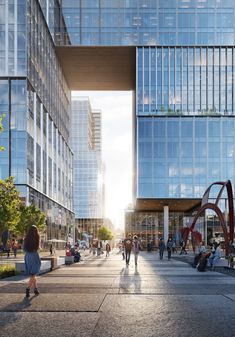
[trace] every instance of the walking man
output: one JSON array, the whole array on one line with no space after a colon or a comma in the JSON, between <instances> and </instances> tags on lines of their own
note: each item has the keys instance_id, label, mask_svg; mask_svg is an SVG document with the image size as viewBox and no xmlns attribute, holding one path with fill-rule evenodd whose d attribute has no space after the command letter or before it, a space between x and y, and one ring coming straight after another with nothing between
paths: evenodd
<instances>
[{"instance_id":1,"label":"walking man","mask_svg":"<svg viewBox=\"0 0 235 337\"><path fill-rule=\"evenodd\" d=\"M173 243L171 238L169 238L167 242L167 248L168 256L168 260L170 260L171 259L171 255L172 251Z\"/></svg>"},{"instance_id":2,"label":"walking man","mask_svg":"<svg viewBox=\"0 0 235 337\"><path fill-rule=\"evenodd\" d=\"M161 238L159 244L159 250L160 260L164 259L163 258L163 256L165 248L165 243L163 239L164 238Z\"/></svg>"},{"instance_id":3,"label":"walking man","mask_svg":"<svg viewBox=\"0 0 235 337\"><path fill-rule=\"evenodd\" d=\"M129 265L131 251L132 249L132 237L130 233L126 239L124 239L123 244L125 252L126 261L126 265Z\"/></svg>"},{"instance_id":4,"label":"walking man","mask_svg":"<svg viewBox=\"0 0 235 337\"><path fill-rule=\"evenodd\" d=\"M135 265L137 265L138 257L140 249L140 244L138 240L138 237L135 235L133 238L133 250L135 262Z\"/></svg>"},{"instance_id":5,"label":"walking man","mask_svg":"<svg viewBox=\"0 0 235 337\"><path fill-rule=\"evenodd\" d=\"M109 243L106 243L106 257L110 257L109 256L111 250L111 247Z\"/></svg>"}]
</instances>

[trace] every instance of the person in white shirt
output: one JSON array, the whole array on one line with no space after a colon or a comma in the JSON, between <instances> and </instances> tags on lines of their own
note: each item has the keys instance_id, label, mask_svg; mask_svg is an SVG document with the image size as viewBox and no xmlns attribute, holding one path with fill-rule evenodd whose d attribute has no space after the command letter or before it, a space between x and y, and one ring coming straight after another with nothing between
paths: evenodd
<instances>
[{"instance_id":1,"label":"person in white shirt","mask_svg":"<svg viewBox=\"0 0 235 337\"><path fill-rule=\"evenodd\" d=\"M214 250L213 248L210 256L209 259L209 265L213 268L214 268L217 262L221 257L222 252L221 251L220 246L219 248L220 243L216 243L215 241L214 246Z\"/></svg>"}]
</instances>

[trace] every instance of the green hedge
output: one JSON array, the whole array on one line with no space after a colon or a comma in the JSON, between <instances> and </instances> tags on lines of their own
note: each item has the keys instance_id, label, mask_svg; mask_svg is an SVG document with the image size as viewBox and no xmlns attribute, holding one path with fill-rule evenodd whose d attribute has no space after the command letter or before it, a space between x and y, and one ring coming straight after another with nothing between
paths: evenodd
<instances>
[{"instance_id":1,"label":"green hedge","mask_svg":"<svg viewBox=\"0 0 235 337\"><path fill-rule=\"evenodd\" d=\"M0 279L12 276L18 275L18 271L17 273L16 269L14 265L1 265L0 268Z\"/></svg>"}]
</instances>

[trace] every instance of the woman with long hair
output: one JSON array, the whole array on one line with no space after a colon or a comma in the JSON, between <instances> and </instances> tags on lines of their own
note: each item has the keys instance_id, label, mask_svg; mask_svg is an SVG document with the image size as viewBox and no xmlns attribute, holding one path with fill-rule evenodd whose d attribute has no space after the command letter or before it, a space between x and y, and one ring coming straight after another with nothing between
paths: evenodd
<instances>
[{"instance_id":1,"label":"woman with long hair","mask_svg":"<svg viewBox=\"0 0 235 337\"><path fill-rule=\"evenodd\" d=\"M24 241L25 260L26 272L29 277L28 287L26 289L26 298L30 297L30 288L34 288L34 293L35 295L39 295L39 290L38 292L36 276L39 273L41 265L41 261L38 253L39 245L40 238L38 230L36 226L32 225L29 229L25 238Z\"/></svg>"}]
</instances>

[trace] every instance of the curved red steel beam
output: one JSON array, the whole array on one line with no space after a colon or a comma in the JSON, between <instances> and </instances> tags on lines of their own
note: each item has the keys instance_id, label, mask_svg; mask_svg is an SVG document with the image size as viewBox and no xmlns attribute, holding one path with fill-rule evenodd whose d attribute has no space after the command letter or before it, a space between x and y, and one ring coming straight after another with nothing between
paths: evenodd
<instances>
[{"instance_id":1,"label":"curved red steel beam","mask_svg":"<svg viewBox=\"0 0 235 337\"><path fill-rule=\"evenodd\" d=\"M228 197L229 215L229 226L230 234L229 232L230 238L230 239L233 243L234 237L234 211L233 194L232 185L230 180L229 180L226 186L227 188Z\"/></svg>"},{"instance_id":2,"label":"curved red steel beam","mask_svg":"<svg viewBox=\"0 0 235 337\"><path fill-rule=\"evenodd\" d=\"M224 182L217 182L213 183L208 187L203 196L201 206L194 218L194 219L189 229L188 234L186 239L188 239L189 231L193 232L196 222L200 215L207 209L212 209L218 216L221 223L224 234L225 240L225 245L226 255L228 255L229 245L228 234L226 225L224 217L218 205L225 187L226 187L228 200L229 212L229 238L232 242L234 239L234 215L233 194L232 185L230 180L228 180ZM222 186L217 196L215 203L208 203L208 202L210 195L210 191L213 185L222 185ZM187 240L184 241L187 242Z\"/></svg>"},{"instance_id":3,"label":"curved red steel beam","mask_svg":"<svg viewBox=\"0 0 235 337\"><path fill-rule=\"evenodd\" d=\"M202 204L200 205L205 205L203 204L208 203L209 195L210 195L210 191L212 187L212 186L217 185L222 185L222 186L219 193L218 194L216 201L216 205L217 204L221 196L225 186L227 185L229 181L225 181L227 182L215 182L210 185L206 190L204 194L202 200Z\"/></svg>"},{"instance_id":4,"label":"curved red steel beam","mask_svg":"<svg viewBox=\"0 0 235 337\"><path fill-rule=\"evenodd\" d=\"M234 239L234 213L233 194L232 185L230 180L228 180L224 182L217 182L213 183L208 187L203 196L201 206L202 206L207 203L210 195L210 191L213 185L222 185L215 202L215 205L218 205L225 187L226 187L228 200L229 216L229 237L232 242Z\"/></svg>"},{"instance_id":5,"label":"curved red steel beam","mask_svg":"<svg viewBox=\"0 0 235 337\"><path fill-rule=\"evenodd\" d=\"M217 214L222 226L223 231L225 240L225 247L226 255L228 255L228 250L229 246L228 235L227 229L223 214L222 213L218 206L212 203L207 203L202 206L197 213L189 229L190 229L191 232L193 232L193 230L199 217L206 209L210 209L214 211ZM187 238L188 240L188 237ZM187 240L186 241L187 243Z\"/></svg>"}]
</instances>

